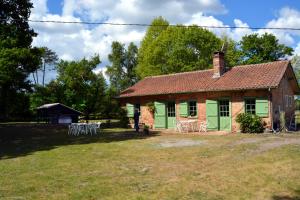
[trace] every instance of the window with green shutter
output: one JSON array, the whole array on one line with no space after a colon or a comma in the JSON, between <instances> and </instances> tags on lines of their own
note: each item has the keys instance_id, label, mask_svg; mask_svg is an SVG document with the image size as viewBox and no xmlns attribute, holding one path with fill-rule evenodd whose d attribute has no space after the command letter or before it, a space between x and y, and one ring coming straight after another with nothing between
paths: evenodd
<instances>
[{"instance_id":1,"label":"window with green shutter","mask_svg":"<svg viewBox=\"0 0 300 200\"><path fill-rule=\"evenodd\" d=\"M187 117L188 115L188 102L184 101L186 102L181 102L179 106L180 114L181 117Z\"/></svg>"},{"instance_id":2,"label":"window with green shutter","mask_svg":"<svg viewBox=\"0 0 300 200\"><path fill-rule=\"evenodd\" d=\"M268 117L269 113L269 106L268 99L266 98L257 98L256 101L256 115L260 116L261 117Z\"/></svg>"},{"instance_id":3,"label":"window with green shutter","mask_svg":"<svg viewBox=\"0 0 300 200\"><path fill-rule=\"evenodd\" d=\"M132 104L127 103L126 105L127 113L127 117L133 117L134 115L134 105Z\"/></svg>"},{"instance_id":4,"label":"window with green shutter","mask_svg":"<svg viewBox=\"0 0 300 200\"><path fill-rule=\"evenodd\" d=\"M245 101L245 113L254 114L256 114L256 99L254 98L246 98Z\"/></svg>"}]
</instances>

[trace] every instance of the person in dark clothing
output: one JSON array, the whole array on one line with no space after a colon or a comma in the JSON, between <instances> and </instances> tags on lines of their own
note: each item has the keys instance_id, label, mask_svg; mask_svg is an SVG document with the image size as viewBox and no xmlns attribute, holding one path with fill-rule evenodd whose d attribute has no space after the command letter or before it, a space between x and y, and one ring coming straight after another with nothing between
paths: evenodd
<instances>
[{"instance_id":1,"label":"person in dark clothing","mask_svg":"<svg viewBox=\"0 0 300 200\"><path fill-rule=\"evenodd\" d=\"M280 126L280 115L277 109L274 114L273 121L273 131L274 133L279 132Z\"/></svg>"},{"instance_id":2,"label":"person in dark clothing","mask_svg":"<svg viewBox=\"0 0 300 200\"><path fill-rule=\"evenodd\" d=\"M138 131L139 133L139 118L140 114L138 109L135 109L134 116L134 127L137 133Z\"/></svg>"}]
</instances>

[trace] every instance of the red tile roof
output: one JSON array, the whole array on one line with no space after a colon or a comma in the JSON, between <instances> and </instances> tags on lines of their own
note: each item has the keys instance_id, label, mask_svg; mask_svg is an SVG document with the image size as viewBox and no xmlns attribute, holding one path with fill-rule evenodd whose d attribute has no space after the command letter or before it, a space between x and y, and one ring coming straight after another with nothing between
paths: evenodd
<instances>
[{"instance_id":1,"label":"red tile roof","mask_svg":"<svg viewBox=\"0 0 300 200\"><path fill-rule=\"evenodd\" d=\"M142 96L166 94L198 92L211 91L231 91L238 90L259 89L274 88L278 86L289 64L289 61L277 61L268 63L238 66L234 67L230 70L226 72L219 78L213 78L213 69L180 73L174 74L154 76L147 77L126 90L122 91L119 97L122 98L127 97Z\"/></svg>"}]
</instances>

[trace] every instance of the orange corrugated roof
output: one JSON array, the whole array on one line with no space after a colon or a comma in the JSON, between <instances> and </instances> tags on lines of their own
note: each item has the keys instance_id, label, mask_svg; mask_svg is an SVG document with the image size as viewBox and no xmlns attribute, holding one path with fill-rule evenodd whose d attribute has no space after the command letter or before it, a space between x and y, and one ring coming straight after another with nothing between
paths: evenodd
<instances>
[{"instance_id":1,"label":"orange corrugated roof","mask_svg":"<svg viewBox=\"0 0 300 200\"><path fill-rule=\"evenodd\" d=\"M217 91L230 91L237 90L258 89L273 88L278 86L283 75L289 65L289 61L276 61L267 63L237 66L232 68L228 71L218 78L213 78L213 69L180 73L175 74L154 76L147 77L126 90L122 91L119 97L121 98L126 97L143 96L164 94L187 93L194 92Z\"/></svg>"}]
</instances>

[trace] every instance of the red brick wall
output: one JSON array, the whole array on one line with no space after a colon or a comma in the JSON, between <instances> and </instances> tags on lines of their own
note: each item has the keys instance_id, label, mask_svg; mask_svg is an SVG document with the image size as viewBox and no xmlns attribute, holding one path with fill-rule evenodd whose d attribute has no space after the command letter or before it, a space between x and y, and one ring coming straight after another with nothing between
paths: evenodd
<instances>
[{"instance_id":1,"label":"red brick wall","mask_svg":"<svg viewBox=\"0 0 300 200\"><path fill-rule=\"evenodd\" d=\"M175 101L176 105L176 119L184 119L180 116L179 109L179 103L184 100L197 100L197 106L198 108L197 113L197 117L199 121L206 121L206 99L218 99L224 97L231 99L232 132L235 132L239 130L239 124L235 122L236 117L239 113L244 112L244 97L268 97L269 100L269 94L271 93L266 90L255 90L251 91L247 91L227 92L208 92L185 94L162 95L143 97L139 97L123 99L122 98L121 102L124 106L127 103L141 103L141 122L145 123L151 127L153 127L154 123L154 117L152 113L151 113L146 105L148 102L159 101ZM263 119L266 122L267 126L271 127L271 110L269 105L269 116Z\"/></svg>"}]
</instances>

